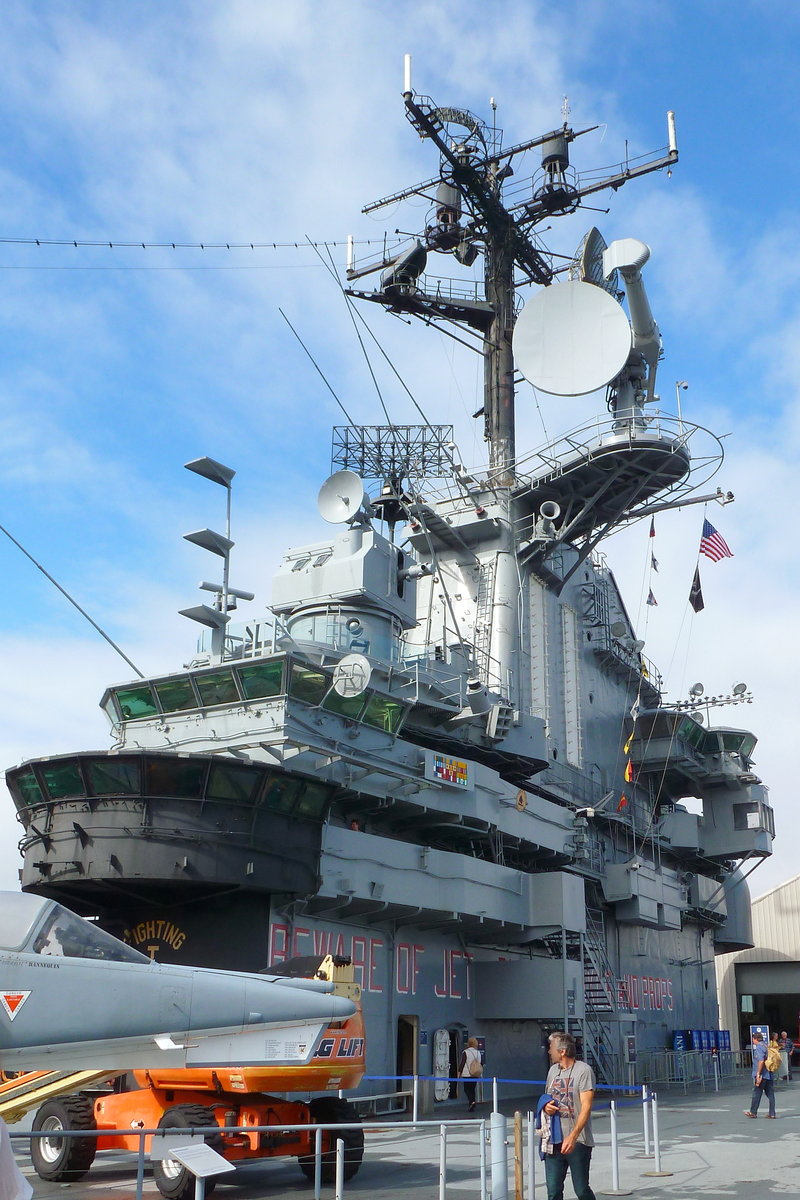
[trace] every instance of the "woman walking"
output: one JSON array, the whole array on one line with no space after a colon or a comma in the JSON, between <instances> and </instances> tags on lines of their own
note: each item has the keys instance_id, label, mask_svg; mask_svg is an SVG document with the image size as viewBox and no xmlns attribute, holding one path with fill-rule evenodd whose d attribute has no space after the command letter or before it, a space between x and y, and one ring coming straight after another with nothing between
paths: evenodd
<instances>
[{"instance_id":1,"label":"woman walking","mask_svg":"<svg viewBox=\"0 0 800 1200\"><path fill-rule=\"evenodd\" d=\"M464 1090L468 1103L468 1111L473 1112L476 1106L476 1094L477 1082L483 1073L481 1056L476 1038L470 1037L462 1054L459 1075L464 1081Z\"/></svg>"}]
</instances>

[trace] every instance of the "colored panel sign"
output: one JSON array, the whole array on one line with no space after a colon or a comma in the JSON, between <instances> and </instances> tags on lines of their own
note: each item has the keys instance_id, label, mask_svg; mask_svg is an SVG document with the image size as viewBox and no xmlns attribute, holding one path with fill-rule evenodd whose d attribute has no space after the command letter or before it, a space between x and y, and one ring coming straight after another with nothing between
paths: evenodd
<instances>
[{"instance_id":1,"label":"colored panel sign","mask_svg":"<svg viewBox=\"0 0 800 1200\"><path fill-rule=\"evenodd\" d=\"M425 777L442 785L458 788L462 790L468 790L472 787L471 772L471 766L469 762L434 751L427 751L425 761Z\"/></svg>"}]
</instances>

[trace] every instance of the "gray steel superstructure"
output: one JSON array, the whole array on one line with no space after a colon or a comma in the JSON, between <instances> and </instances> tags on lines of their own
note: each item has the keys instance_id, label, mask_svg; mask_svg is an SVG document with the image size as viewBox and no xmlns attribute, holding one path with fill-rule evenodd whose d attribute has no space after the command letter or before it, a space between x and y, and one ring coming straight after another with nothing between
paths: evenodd
<instances>
[{"instance_id":1,"label":"gray steel superstructure","mask_svg":"<svg viewBox=\"0 0 800 1200\"><path fill-rule=\"evenodd\" d=\"M409 120L440 151L440 176L406 193L431 196L432 218L414 243L347 272L351 283L379 268L379 288L351 294L465 333L484 356L488 465L467 470L446 427L383 425L334 431L334 471L318 501L329 532L286 553L275 577L270 617L234 628L228 572L231 538L206 529L188 537L223 558L226 572L212 603L185 611L210 630L195 658L181 670L113 687L102 697L115 737L111 750L35 760L6 775L24 830L23 887L61 900L160 960L252 969L316 951L351 954L362 983L370 1075L449 1073L467 1036L483 1036L493 1073L540 1078L543 1036L552 1028L572 1028L602 1079L622 1079L629 1048L664 1048L674 1029L715 1027L714 950L746 945L748 907L738 863L769 854L774 826L766 789L753 770L751 732L699 722L697 702L666 703L599 545L607 532L666 507L695 502L719 448L711 434L652 408L660 339L641 281L648 248L631 238L606 245L593 230L562 281L534 231L537 224L579 207L582 196L676 161L673 124L665 152L583 185L570 171L568 127L503 152L498 135L463 110L442 109L410 90L403 95ZM606 390L608 413L531 454L518 454L514 436L515 349L526 377L560 395ZM426 256L439 251L466 265L485 255L485 287L471 292L426 281ZM542 167L526 198L505 206L502 189L515 164L532 147L542 147ZM229 490L233 472L210 458L186 465ZM515 293L522 284L540 287L525 309L524 340L517 342ZM590 328L614 326L622 360Z\"/></svg>"}]
</instances>

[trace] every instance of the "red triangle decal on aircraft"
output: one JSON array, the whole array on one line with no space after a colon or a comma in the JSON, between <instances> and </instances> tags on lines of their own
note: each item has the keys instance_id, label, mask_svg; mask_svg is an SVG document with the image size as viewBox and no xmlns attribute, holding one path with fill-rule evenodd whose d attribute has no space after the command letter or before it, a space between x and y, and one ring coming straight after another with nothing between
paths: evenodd
<instances>
[{"instance_id":1,"label":"red triangle decal on aircraft","mask_svg":"<svg viewBox=\"0 0 800 1200\"><path fill-rule=\"evenodd\" d=\"M28 997L32 993L29 991L17 991L15 992L0 992L0 1002L5 1010L10 1020L13 1020Z\"/></svg>"}]
</instances>

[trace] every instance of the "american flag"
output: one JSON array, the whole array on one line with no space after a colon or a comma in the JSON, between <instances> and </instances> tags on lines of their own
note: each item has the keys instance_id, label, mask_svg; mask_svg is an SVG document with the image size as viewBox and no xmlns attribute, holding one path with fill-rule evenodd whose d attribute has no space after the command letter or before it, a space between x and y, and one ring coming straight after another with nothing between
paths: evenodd
<instances>
[{"instance_id":1,"label":"american flag","mask_svg":"<svg viewBox=\"0 0 800 1200\"><path fill-rule=\"evenodd\" d=\"M725 557L733 557L733 554L722 535L712 526L708 520L704 519L700 545L700 552L716 562Z\"/></svg>"}]
</instances>

